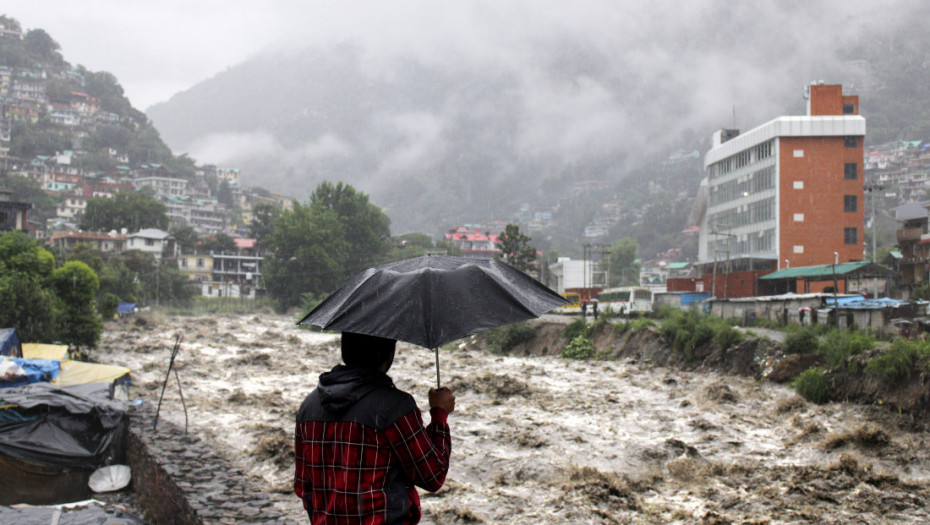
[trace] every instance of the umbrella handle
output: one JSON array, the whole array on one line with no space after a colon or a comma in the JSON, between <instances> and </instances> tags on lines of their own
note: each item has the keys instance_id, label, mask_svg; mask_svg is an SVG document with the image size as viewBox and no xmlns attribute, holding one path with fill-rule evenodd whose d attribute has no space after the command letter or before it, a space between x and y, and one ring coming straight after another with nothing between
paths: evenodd
<instances>
[{"instance_id":1,"label":"umbrella handle","mask_svg":"<svg viewBox=\"0 0 930 525\"><path fill-rule=\"evenodd\" d=\"M435 348L434 349L436 365L437 388L437 389L441 388L440 374L439 357L439 347Z\"/></svg>"}]
</instances>

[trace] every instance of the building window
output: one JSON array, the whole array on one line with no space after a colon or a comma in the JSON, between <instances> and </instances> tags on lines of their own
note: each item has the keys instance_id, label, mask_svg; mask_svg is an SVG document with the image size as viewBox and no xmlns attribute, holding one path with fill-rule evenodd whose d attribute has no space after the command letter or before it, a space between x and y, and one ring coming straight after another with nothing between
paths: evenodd
<instances>
[{"instance_id":1,"label":"building window","mask_svg":"<svg viewBox=\"0 0 930 525\"><path fill-rule=\"evenodd\" d=\"M842 107L843 114L848 115L855 114L855 105L853 104L843 104L843 109Z\"/></svg>"},{"instance_id":2,"label":"building window","mask_svg":"<svg viewBox=\"0 0 930 525\"><path fill-rule=\"evenodd\" d=\"M200 258L198 258L196 262L197 269L198 268L203 268L204 266L204 259Z\"/></svg>"},{"instance_id":3,"label":"building window","mask_svg":"<svg viewBox=\"0 0 930 525\"><path fill-rule=\"evenodd\" d=\"M847 148L856 148L858 145L858 141L856 136L845 136L844 139L844 146Z\"/></svg>"},{"instance_id":4,"label":"building window","mask_svg":"<svg viewBox=\"0 0 930 525\"><path fill-rule=\"evenodd\" d=\"M180 259L179 260L181 269L182 268L187 268L187 262L188 262L186 258L182 258Z\"/></svg>"},{"instance_id":5,"label":"building window","mask_svg":"<svg viewBox=\"0 0 930 525\"><path fill-rule=\"evenodd\" d=\"M155 241L152 239L145 239L145 245L148 246L153 246L155 245Z\"/></svg>"},{"instance_id":6,"label":"building window","mask_svg":"<svg viewBox=\"0 0 930 525\"><path fill-rule=\"evenodd\" d=\"M857 212L857 196L853 195L844 195L844 212Z\"/></svg>"},{"instance_id":7,"label":"building window","mask_svg":"<svg viewBox=\"0 0 930 525\"><path fill-rule=\"evenodd\" d=\"M856 180L858 177L858 163L845 163L844 168L844 180Z\"/></svg>"},{"instance_id":8,"label":"building window","mask_svg":"<svg viewBox=\"0 0 930 525\"><path fill-rule=\"evenodd\" d=\"M848 245L853 245L857 244L858 240L858 232L856 227L848 227L844 229L844 243Z\"/></svg>"}]
</instances>

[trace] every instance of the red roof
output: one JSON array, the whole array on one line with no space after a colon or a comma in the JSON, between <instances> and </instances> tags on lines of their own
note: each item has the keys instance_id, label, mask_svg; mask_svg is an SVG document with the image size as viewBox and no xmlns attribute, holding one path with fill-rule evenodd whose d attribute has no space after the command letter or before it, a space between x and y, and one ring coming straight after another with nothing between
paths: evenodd
<instances>
[{"instance_id":1,"label":"red roof","mask_svg":"<svg viewBox=\"0 0 930 525\"><path fill-rule=\"evenodd\" d=\"M235 245L239 249L250 249L254 248L257 239L251 238L234 238Z\"/></svg>"}]
</instances>

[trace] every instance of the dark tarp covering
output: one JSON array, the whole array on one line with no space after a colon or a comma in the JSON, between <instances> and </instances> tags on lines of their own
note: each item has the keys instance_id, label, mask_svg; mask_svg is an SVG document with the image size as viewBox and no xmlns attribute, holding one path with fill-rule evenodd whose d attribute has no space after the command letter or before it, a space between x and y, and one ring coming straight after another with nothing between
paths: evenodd
<instances>
[{"instance_id":1,"label":"dark tarp covering","mask_svg":"<svg viewBox=\"0 0 930 525\"><path fill-rule=\"evenodd\" d=\"M126 436L128 429L128 418L123 403L112 400L112 383L96 383L66 386L57 386L46 383L36 383L24 386L0 390L0 404L17 405L2 411L17 414L24 420L5 417L0 425L0 505L19 503L46 504L73 501L87 497L90 492L87 481L91 473L100 466L125 463Z\"/></svg>"},{"instance_id":2,"label":"dark tarp covering","mask_svg":"<svg viewBox=\"0 0 930 525\"><path fill-rule=\"evenodd\" d=\"M92 470L109 463L117 463L114 453L123 451L127 417L123 404L112 400L111 385L106 383L96 383L58 387L43 382L25 386L0 390L0 404L16 404L16 408L6 409L16 411L25 417L38 416L37 419L0 424L0 449L4 455L55 466Z\"/></svg>"}]
</instances>

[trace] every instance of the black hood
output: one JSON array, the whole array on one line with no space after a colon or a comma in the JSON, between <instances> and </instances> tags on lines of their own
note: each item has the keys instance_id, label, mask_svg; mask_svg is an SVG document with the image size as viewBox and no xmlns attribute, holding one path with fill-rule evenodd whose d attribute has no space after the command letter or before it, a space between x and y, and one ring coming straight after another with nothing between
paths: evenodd
<instances>
[{"instance_id":1,"label":"black hood","mask_svg":"<svg viewBox=\"0 0 930 525\"><path fill-rule=\"evenodd\" d=\"M343 365L338 365L329 372L321 374L317 388L322 406L328 412L335 415L344 414L359 401L374 390L384 386L393 386L391 378L379 370L370 368L350 368Z\"/></svg>"}]
</instances>

